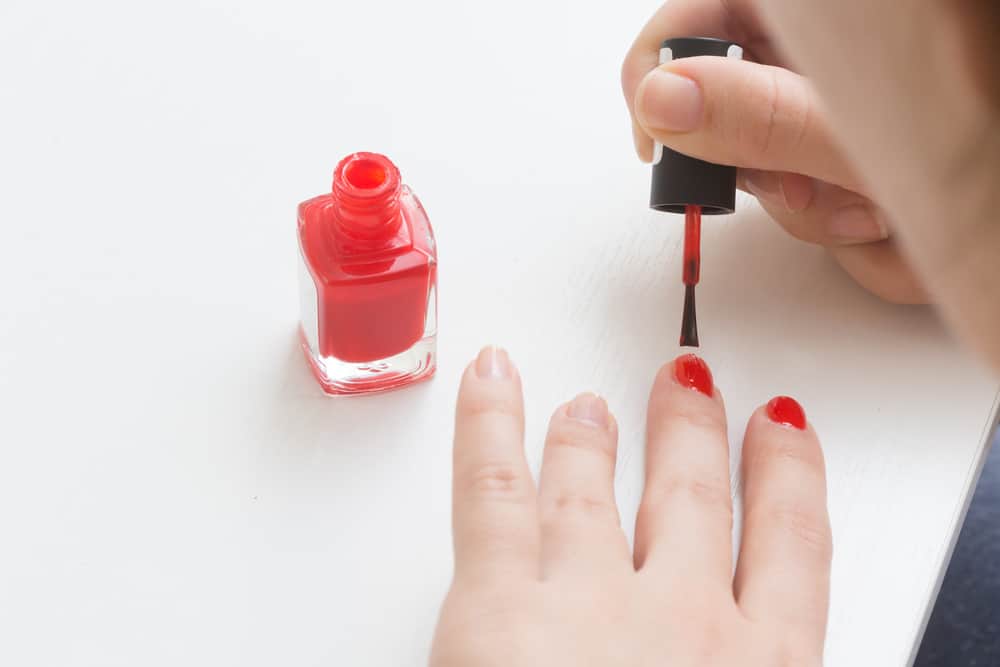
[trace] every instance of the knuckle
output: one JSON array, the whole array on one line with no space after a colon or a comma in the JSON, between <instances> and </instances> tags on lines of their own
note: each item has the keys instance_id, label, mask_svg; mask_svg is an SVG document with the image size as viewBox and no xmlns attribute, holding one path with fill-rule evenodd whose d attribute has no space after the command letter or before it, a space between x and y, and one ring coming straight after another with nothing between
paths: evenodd
<instances>
[{"instance_id":1,"label":"knuckle","mask_svg":"<svg viewBox=\"0 0 1000 667\"><path fill-rule=\"evenodd\" d=\"M695 477L687 476L675 476L650 488L642 507L648 512L654 512L665 506L679 501L696 505L723 516L731 524L733 520L733 507L728 478Z\"/></svg>"},{"instance_id":2,"label":"knuckle","mask_svg":"<svg viewBox=\"0 0 1000 667\"><path fill-rule=\"evenodd\" d=\"M778 442L759 447L752 457L751 462L754 468L781 468L792 467L814 471L822 476L824 465L822 455L819 449L815 447L804 446L802 442L797 440L790 442Z\"/></svg>"},{"instance_id":3,"label":"knuckle","mask_svg":"<svg viewBox=\"0 0 1000 667\"><path fill-rule=\"evenodd\" d=\"M530 498L531 492L531 486L525 478L521 471L513 463L486 463L477 467L467 478L467 491L474 497L508 501L513 502L524 501Z\"/></svg>"},{"instance_id":4,"label":"knuckle","mask_svg":"<svg viewBox=\"0 0 1000 667\"><path fill-rule=\"evenodd\" d=\"M774 72L763 68L759 73L744 80L739 90L731 93L737 97L732 104L727 104L727 123L732 129L732 142L742 154L740 159L751 163L758 160L770 150L771 138L776 118L779 90Z\"/></svg>"},{"instance_id":5,"label":"knuckle","mask_svg":"<svg viewBox=\"0 0 1000 667\"><path fill-rule=\"evenodd\" d=\"M779 114L779 109L781 90L775 70L769 70L766 77L765 96L765 103L762 107L764 114L759 120L757 130L751 137L752 143L759 155L766 156L772 153Z\"/></svg>"},{"instance_id":6,"label":"knuckle","mask_svg":"<svg viewBox=\"0 0 1000 667\"><path fill-rule=\"evenodd\" d=\"M553 451L564 450L574 450L595 453L608 461L611 465L615 465L617 452L609 434L600 432L593 428L581 427L564 422L553 423L545 446Z\"/></svg>"},{"instance_id":7,"label":"knuckle","mask_svg":"<svg viewBox=\"0 0 1000 667\"><path fill-rule=\"evenodd\" d=\"M815 101L811 95L804 95L802 101L801 105L795 107L792 123L792 128L790 150L795 151L800 150L805 144L807 139L813 131L813 124L816 116Z\"/></svg>"},{"instance_id":8,"label":"knuckle","mask_svg":"<svg viewBox=\"0 0 1000 667\"><path fill-rule=\"evenodd\" d=\"M746 95L757 111L753 113L740 113L736 120L738 145L748 152L743 159L755 159L780 157L798 150L808 137L815 119L815 111L810 95L799 95L799 86L791 86L781 78L786 75L778 68L768 67L763 70L759 78L748 80Z\"/></svg>"},{"instance_id":9,"label":"knuckle","mask_svg":"<svg viewBox=\"0 0 1000 667\"><path fill-rule=\"evenodd\" d=\"M614 518L618 522L618 514L617 507L611 499L594 494L563 492L554 496L543 504L542 511L545 522L561 521L568 516L589 520Z\"/></svg>"},{"instance_id":10,"label":"knuckle","mask_svg":"<svg viewBox=\"0 0 1000 667\"><path fill-rule=\"evenodd\" d=\"M676 395L662 394L655 392L656 396L650 406L650 413L658 416L650 422L655 427L662 429L667 426L702 432L726 432L727 426L725 414L721 406L714 402L704 401L682 401L676 400Z\"/></svg>"},{"instance_id":11,"label":"knuckle","mask_svg":"<svg viewBox=\"0 0 1000 667\"><path fill-rule=\"evenodd\" d=\"M494 418L520 421L522 412L519 402L508 398L492 396L478 396L474 397L467 397L458 404L457 413L458 419L465 419Z\"/></svg>"},{"instance_id":12,"label":"knuckle","mask_svg":"<svg viewBox=\"0 0 1000 667\"><path fill-rule=\"evenodd\" d=\"M686 406L674 410L673 417L678 421L694 429L704 431L725 431L727 427L724 412L714 403L709 403L711 410L703 407L705 402L701 402L698 407Z\"/></svg>"},{"instance_id":13,"label":"knuckle","mask_svg":"<svg viewBox=\"0 0 1000 667\"><path fill-rule=\"evenodd\" d=\"M792 539L806 549L807 552L813 554L821 561L828 562L832 559L833 545L831 530L828 522L825 517L815 512L807 510L799 506L783 504L770 508L766 517L769 522L783 531Z\"/></svg>"}]
</instances>

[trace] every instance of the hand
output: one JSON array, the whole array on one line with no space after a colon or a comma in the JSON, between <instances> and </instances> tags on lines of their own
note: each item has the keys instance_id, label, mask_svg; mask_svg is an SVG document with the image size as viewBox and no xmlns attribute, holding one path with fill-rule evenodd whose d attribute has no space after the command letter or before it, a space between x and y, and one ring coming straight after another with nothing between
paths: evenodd
<instances>
[{"instance_id":1,"label":"hand","mask_svg":"<svg viewBox=\"0 0 1000 667\"><path fill-rule=\"evenodd\" d=\"M726 420L722 399L704 362L691 354L663 367L657 376L649 400L645 490L636 522L634 556L622 531L613 491L618 428L603 399L585 393L557 410L551 420L537 493L523 451L523 409L520 377L504 351L487 347L464 374L457 407L454 458L455 579L443 608L431 657L431 667L582 667L820 665L826 624L832 539L826 510L824 461L817 438L797 404L788 399L757 410L749 420L743 448L744 504L743 540L733 577L732 512Z\"/></svg>"},{"instance_id":2,"label":"hand","mask_svg":"<svg viewBox=\"0 0 1000 667\"><path fill-rule=\"evenodd\" d=\"M738 166L738 187L756 196L767 213L795 238L825 246L837 261L859 284L882 298L899 303L927 303L928 296L916 274L904 260L890 232L893 227L884 209L872 200L870 189L854 164L835 141L826 109L808 80L791 69L764 28L754 0L670 0L647 24L626 57L622 72L623 91L632 116L637 151L646 162L652 158L654 139L677 151L709 161ZM744 46L744 61L716 58L685 58L657 67L660 46L665 37L706 36L729 39Z\"/></svg>"},{"instance_id":3,"label":"hand","mask_svg":"<svg viewBox=\"0 0 1000 667\"><path fill-rule=\"evenodd\" d=\"M901 4L892 0L759 0L763 17L784 52L809 73L825 106L829 124L880 202L893 213L897 233L907 254L945 316L963 338L1000 369L1000 196L1000 63L995 40L1000 31L1000 4L993 0Z\"/></svg>"}]
</instances>

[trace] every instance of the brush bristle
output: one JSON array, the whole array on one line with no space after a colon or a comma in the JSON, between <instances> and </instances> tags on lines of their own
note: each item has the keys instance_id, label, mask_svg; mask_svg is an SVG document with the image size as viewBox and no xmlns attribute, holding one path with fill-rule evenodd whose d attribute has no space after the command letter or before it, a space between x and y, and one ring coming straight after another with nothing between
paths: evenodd
<instances>
[{"instance_id":1,"label":"brush bristle","mask_svg":"<svg viewBox=\"0 0 1000 667\"><path fill-rule=\"evenodd\" d=\"M683 347L699 347L699 343L696 310L695 285L687 285L685 291L685 295L681 333L680 338L680 345Z\"/></svg>"}]
</instances>

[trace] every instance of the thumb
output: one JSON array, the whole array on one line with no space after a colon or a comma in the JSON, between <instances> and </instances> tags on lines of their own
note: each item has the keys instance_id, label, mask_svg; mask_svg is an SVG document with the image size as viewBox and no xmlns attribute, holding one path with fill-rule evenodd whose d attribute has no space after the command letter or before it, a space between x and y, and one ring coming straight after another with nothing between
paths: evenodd
<instances>
[{"instance_id":1,"label":"thumb","mask_svg":"<svg viewBox=\"0 0 1000 667\"><path fill-rule=\"evenodd\" d=\"M853 190L863 189L843 153L835 143L819 99L805 78L786 69L719 57L693 57L673 61L649 72L639 85L634 104L639 124L654 140L678 152L716 163L761 170L800 173Z\"/></svg>"}]
</instances>

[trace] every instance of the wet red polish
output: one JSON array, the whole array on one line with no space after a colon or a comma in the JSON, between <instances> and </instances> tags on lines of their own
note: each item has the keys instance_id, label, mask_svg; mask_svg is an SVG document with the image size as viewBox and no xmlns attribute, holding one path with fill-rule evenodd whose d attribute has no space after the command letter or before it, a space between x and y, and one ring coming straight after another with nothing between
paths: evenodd
<instances>
[{"instance_id":1,"label":"wet red polish","mask_svg":"<svg viewBox=\"0 0 1000 667\"><path fill-rule=\"evenodd\" d=\"M675 362L675 376L678 382L683 386L694 389L710 397L714 395L714 386L712 374L707 364L699 357L693 354L688 354L677 358Z\"/></svg>"},{"instance_id":2,"label":"wet red polish","mask_svg":"<svg viewBox=\"0 0 1000 667\"><path fill-rule=\"evenodd\" d=\"M802 407L795 399L785 396L779 396L769 401L766 407L766 413L769 419L774 422L779 424L793 427L800 430L806 430L807 424L805 413Z\"/></svg>"},{"instance_id":3,"label":"wet red polish","mask_svg":"<svg viewBox=\"0 0 1000 667\"><path fill-rule=\"evenodd\" d=\"M314 374L328 394L355 394L396 388L431 376L435 369L436 313L436 246L428 217L414 193L402 183L399 170L387 157L372 153L354 153L340 162L335 172L331 191L298 205L298 231L301 254L300 278L303 346Z\"/></svg>"}]
</instances>

